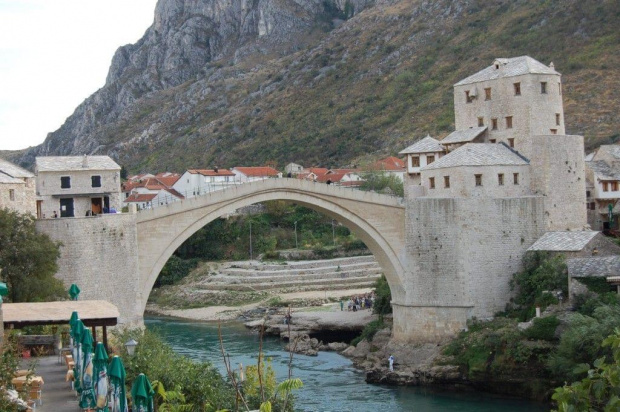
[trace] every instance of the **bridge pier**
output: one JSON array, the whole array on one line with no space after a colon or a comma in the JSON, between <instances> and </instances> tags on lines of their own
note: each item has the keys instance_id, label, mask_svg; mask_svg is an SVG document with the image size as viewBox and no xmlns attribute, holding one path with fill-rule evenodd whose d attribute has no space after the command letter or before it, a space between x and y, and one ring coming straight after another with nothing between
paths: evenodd
<instances>
[{"instance_id":1,"label":"bridge pier","mask_svg":"<svg viewBox=\"0 0 620 412\"><path fill-rule=\"evenodd\" d=\"M467 320L471 311L471 307L449 307L404 305L392 302L393 316L393 340L399 342L419 344L420 343L438 343L443 342L457 335L459 332L467 327Z\"/></svg>"}]
</instances>

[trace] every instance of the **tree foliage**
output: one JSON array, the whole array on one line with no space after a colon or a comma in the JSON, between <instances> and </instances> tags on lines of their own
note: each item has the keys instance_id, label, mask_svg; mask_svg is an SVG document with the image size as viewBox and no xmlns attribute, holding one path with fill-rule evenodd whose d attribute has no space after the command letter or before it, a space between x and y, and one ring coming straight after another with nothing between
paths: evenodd
<instances>
[{"instance_id":1,"label":"tree foliage","mask_svg":"<svg viewBox=\"0 0 620 412\"><path fill-rule=\"evenodd\" d=\"M375 300L373 309L373 313L381 315L392 313L391 300L391 294L390 287L384 274L378 279L377 279L374 286L375 290Z\"/></svg>"},{"instance_id":2,"label":"tree foliage","mask_svg":"<svg viewBox=\"0 0 620 412\"><path fill-rule=\"evenodd\" d=\"M9 290L8 299L12 302L45 301L56 300L67 297L67 293L64 289L62 282L53 277L58 268L56 262L60 254L59 249L59 243L54 242L45 234L36 232L34 218L30 215L21 214L7 209L0 209L0 258L1 280L6 282Z\"/></svg>"},{"instance_id":3,"label":"tree foliage","mask_svg":"<svg viewBox=\"0 0 620 412\"><path fill-rule=\"evenodd\" d=\"M404 197L404 188L403 181L398 178L395 175L383 172L367 172L362 175L364 181L361 187L362 190L370 191L374 191L379 193L388 194L400 197Z\"/></svg>"},{"instance_id":4,"label":"tree foliage","mask_svg":"<svg viewBox=\"0 0 620 412\"><path fill-rule=\"evenodd\" d=\"M513 301L516 305L516 315L522 320L527 320L534 316L535 308L537 306L544 310L549 304L557 303L557 299L552 292L557 290L561 291L562 295L566 296L568 292L568 285L567 268L563 254L553 256L547 252L541 252L537 251L526 253L523 259L523 263L524 269L520 272L515 274L511 282L511 287L517 289L517 293Z\"/></svg>"},{"instance_id":5,"label":"tree foliage","mask_svg":"<svg viewBox=\"0 0 620 412\"><path fill-rule=\"evenodd\" d=\"M620 328L616 327L613 333L603 340L600 346L602 352L611 352L610 356L597 358L592 365L584 363L575 368L574 373L587 375L581 380L556 389L552 397L556 403L560 412L595 411L620 411Z\"/></svg>"}]
</instances>

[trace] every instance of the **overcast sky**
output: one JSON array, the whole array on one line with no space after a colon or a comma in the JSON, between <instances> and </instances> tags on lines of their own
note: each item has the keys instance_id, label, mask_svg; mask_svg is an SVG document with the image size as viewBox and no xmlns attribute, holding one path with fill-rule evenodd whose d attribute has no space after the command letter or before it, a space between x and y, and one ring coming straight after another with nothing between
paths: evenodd
<instances>
[{"instance_id":1,"label":"overcast sky","mask_svg":"<svg viewBox=\"0 0 620 412\"><path fill-rule=\"evenodd\" d=\"M104 85L113 54L119 46L136 42L152 23L156 0L0 0L0 150L24 148L42 143L48 133L56 130L83 100Z\"/></svg>"}]
</instances>

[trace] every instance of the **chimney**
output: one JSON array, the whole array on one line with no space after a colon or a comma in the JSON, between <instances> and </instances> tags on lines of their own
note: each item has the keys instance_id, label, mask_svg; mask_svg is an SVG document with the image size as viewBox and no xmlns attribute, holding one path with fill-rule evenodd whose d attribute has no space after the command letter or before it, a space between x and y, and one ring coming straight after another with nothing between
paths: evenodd
<instances>
[{"instance_id":1,"label":"chimney","mask_svg":"<svg viewBox=\"0 0 620 412\"><path fill-rule=\"evenodd\" d=\"M218 173L218 167L216 167L218 166L214 167L214 169L213 169L215 173Z\"/></svg>"},{"instance_id":2,"label":"chimney","mask_svg":"<svg viewBox=\"0 0 620 412\"><path fill-rule=\"evenodd\" d=\"M554 64L552 61L549 65L550 68L554 70L555 68Z\"/></svg>"},{"instance_id":3,"label":"chimney","mask_svg":"<svg viewBox=\"0 0 620 412\"><path fill-rule=\"evenodd\" d=\"M83 155L82 166L84 168L88 168L88 158L86 154Z\"/></svg>"}]
</instances>

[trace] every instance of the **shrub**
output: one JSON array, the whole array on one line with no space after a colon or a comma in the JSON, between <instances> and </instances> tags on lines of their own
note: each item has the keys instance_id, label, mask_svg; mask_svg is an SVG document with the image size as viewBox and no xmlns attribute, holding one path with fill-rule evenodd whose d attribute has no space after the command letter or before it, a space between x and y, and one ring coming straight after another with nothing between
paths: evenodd
<instances>
[{"instance_id":1,"label":"shrub","mask_svg":"<svg viewBox=\"0 0 620 412\"><path fill-rule=\"evenodd\" d=\"M535 318L531 327L525 330L524 334L527 338L537 340L542 340L551 341L555 340L555 329L559 326L560 322L555 316L549 316L547 317L539 318Z\"/></svg>"},{"instance_id":2,"label":"shrub","mask_svg":"<svg viewBox=\"0 0 620 412\"><path fill-rule=\"evenodd\" d=\"M155 287L160 287L166 285L171 285L186 277L196 267L197 263L196 259L188 260L182 259L173 254L163 267L157 280L156 279Z\"/></svg>"},{"instance_id":3,"label":"shrub","mask_svg":"<svg viewBox=\"0 0 620 412\"><path fill-rule=\"evenodd\" d=\"M355 346L363 340L371 341L377 332L382 329L386 326L384 322L383 317L379 317L379 319L372 321L365 326L360 336L352 340L351 344Z\"/></svg>"},{"instance_id":4,"label":"shrub","mask_svg":"<svg viewBox=\"0 0 620 412\"><path fill-rule=\"evenodd\" d=\"M390 287L384 274L375 282L374 289L375 287L375 300L373 308L373 313L381 315L392 313L391 300L391 294Z\"/></svg>"}]
</instances>

